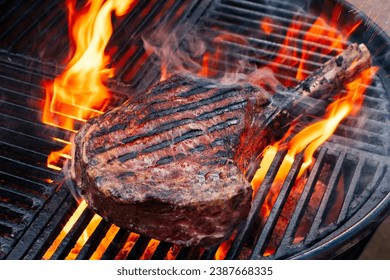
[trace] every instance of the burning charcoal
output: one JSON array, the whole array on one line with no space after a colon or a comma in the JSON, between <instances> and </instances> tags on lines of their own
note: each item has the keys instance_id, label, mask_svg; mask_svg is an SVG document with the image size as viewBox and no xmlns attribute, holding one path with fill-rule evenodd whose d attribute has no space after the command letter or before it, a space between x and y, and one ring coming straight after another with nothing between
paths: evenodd
<instances>
[{"instance_id":1,"label":"burning charcoal","mask_svg":"<svg viewBox=\"0 0 390 280\"><path fill-rule=\"evenodd\" d=\"M176 75L149 88L145 93L102 115L89 120L77 134L74 141L74 152L71 173L75 186L91 208L104 218L124 228L161 240L184 246L211 246L228 238L234 229L247 216L251 206L252 190L249 180L250 175L246 171L266 145L283 137L292 121L307 110L304 98L319 97L324 98L339 92L345 83L353 80L359 72L370 66L370 54L365 46L352 45L344 53L327 63L299 86L290 92L281 92L269 98L261 88L247 84L223 85L211 80L188 75Z\"/></svg>"}]
</instances>

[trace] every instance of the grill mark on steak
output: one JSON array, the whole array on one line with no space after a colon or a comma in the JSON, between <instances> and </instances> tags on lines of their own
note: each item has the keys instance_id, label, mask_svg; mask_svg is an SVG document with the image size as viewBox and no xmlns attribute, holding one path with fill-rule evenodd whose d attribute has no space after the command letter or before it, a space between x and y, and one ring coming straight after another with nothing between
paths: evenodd
<instances>
[{"instance_id":1,"label":"grill mark on steak","mask_svg":"<svg viewBox=\"0 0 390 280\"><path fill-rule=\"evenodd\" d=\"M210 87L205 90L202 87L196 86L192 88L184 87L176 88L177 92L187 93L188 91L192 91L191 96L194 98L191 103L186 104L190 106L180 106L172 108L171 99L169 98L163 101L158 101L158 109L153 112L155 103L152 102L148 104L149 109L151 113L141 120L137 120L137 125L143 125L145 122L156 121L155 126L157 127L163 125L157 119L176 113L184 113L196 109L203 109L200 107L210 105L223 99L230 100L239 90L243 91L241 86L233 88L223 88L219 90L214 87ZM108 135L111 133L126 129L128 121L129 122L136 117L132 114L127 116L125 120L121 120L120 125L118 124L113 127L109 127L108 129L102 129L93 133L91 137L103 137ZM202 94L210 97L210 91L216 91L214 95L212 95L210 99L202 99ZM110 117L114 120L117 114L112 113ZM132 100L133 106L137 106L137 100ZM205 102L199 103L198 99L201 99ZM131 136L130 139L135 138L135 139L139 136ZM182 118L176 117L176 121ZM251 92L256 91L253 87ZM196 98L193 97L197 94ZM148 94L154 90L151 90ZM235 99L237 101L237 95ZM247 101L243 101L244 104ZM211 118L214 115L210 115ZM114 146L109 148L115 148Z\"/></svg>"},{"instance_id":2,"label":"grill mark on steak","mask_svg":"<svg viewBox=\"0 0 390 280\"><path fill-rule=\"evenodd\" d=\"M155 145L153 145L143 149L139 152L139 151L135 146L135 151L131 149L131 152L121 155L117 159L119 160L123 163L138 156L144 155L155 152L162 149L167 148L168 150L161 151L164 154L168 154L171 146L179 143L186 140L190 139L194 139L205 134L205 130L195 129L190 129L179 136L163 141L159 142ZM214 126L210 127L207 131L207 137L214 139L210 145L211 149L217 146L222 146L229 142L227 139L229 137L234 137L238 136L234 134L228 135L230 134L227 128L234 126L240 125L239 119L235 118L230 118L225 121L218 123ZM154 136L160 136L160 138L165 139L164 135L158 134L160 135L155 134ZM192 147L185 152L190 155ZM176 129L181 131L184 128L179 126ZM203 151L207 148L203 145L200 149ZM110 160L107 162L110 163L117 158L114 158ZM229 116L230 115L234 116L234 112L229 112ZM225 134L224 136L220 134L221 130ZM219 136L224 138L215 139L215 138ZM193 123L188 123L189 128ZM169 130L165 132L172 133Z\"/></svg>"},{"instance_id":3,"label":"grill mark on steak","mask_svg":"<svg viewBox=\"0 0 390 280\"><path fill-rule=\"evenodd\" d=\"M171 156L167 156L167 157L162 158L156 162L156 165L162 165L173 162L175 158L176 157Z\"/></svg>"},{"instance_id":4,"label":"grill mark on steak","mask_svg":"<svg viewBox=\"0 0 390 280\"><path fill-rule=\"evenodd\" d=\"M198 85L195 87L178 95L179 97L186 98L203 93L204 93L210 90L215 89L215 84L207 83L209 84L202 85Z\"/></svg>"},{"instance_id":5,"label":"grill mark on steak","mask_svg":"<svg viewBox=\"0 0 390 280\"><path fill-rule=\"evenodd\" d=\"M205 145L199 145L195 147L190 149L189 152L192 153L198 153L203 151L207 148L206 147Z\"/></svg>"},{"instance_id":6,"label":"grill mark on steak","mask_svg":"<svg viewBox=\"0 0 390 280\"><path fill-rule=\"evenodd\" d=\"M178 127L179 126L191 123L194 120L187 118L171 121L164 123L157 127L153 130L148 131L148 132L136 135L131 136L121 140L122 144L128 144L136 140L141 139L147 137L158 135L160 133L168 131Z\"/></svg>"},{"instance_id":7,"label":"grill mark on steak","mask_svg":"<svg viewBox=\"0 0 390 280\"><path fill-rule=\"evenodd\" d=\"M168 148L173 145L177 144L186 140L192 139L193 140L196 138L204 135L205 131L198 129L192 129L187 131L181 135L170 140L163 141L155 145L150 146L142 150L139 153L135 152L126 153L116 158L122 163L135 158L139 156L144 155ZM208 136L215 138L212 133L216 133L219 137L221 135L216 132L222 131L229 127L234 125L238 125L239 123L238 119L232 119L218 124L210 129ZM215 140L210 146L212 148L226 144L226 139L220 138ZM168 151L164 150L161 154L167 154L171 151L168 149ZM189 155L191 149L185 150ZM116 159L113 159L107 162L110 163ZM207 148L203 147L203 151Z\"/></svg>"},{"instance_id":8,"label":"grill mark on steak","mask_svg":"<svg viewBox=\"0 0 390 280\"><path fill-rule=\"evenodd\" d=\"M164 94L173 90L177 90L178 88L187 86L188 85L193 85L189 80L184 78L183 76L177 75L170 80L170 82L165 83L161 83L161 86L157 87L152 87L149 93L151 97L155 98L155 97L159 95Z\"/></svg>"},{"instance_id":9,"label":"grill mark on steak","mask_svg":"<svg viewBox=\"0 0 390 280\"><path fill-rule=\"evenodd\" d=\"M233 125L237 125L240 124L240 120L237 118L232 118L230 119L226 119L228 120L219 123L207 129L207 131L211 133L215 131L218 131L223 130Z\"/></svg>"},{"instance_id":10,"label":"grill mark on steak","mask_svg":"<svg viewBox=\"0 0 390 280\"><path fill-rule=\"evenodd\" d=\"M213 95L210 98L198 100L190 103L185 103L184 105L176 107L168 107L168 109L164 109L154 112L146 117L140 121L140 123L152 121L159 118L179 112L190 111L209 105L214 104L218 102L228 98L233 97L237 100L237 93L240 89L240 87L235 88L226 88L220 89Z\"/></svg>"},{"instance_id":11,"label":"grill mark on steak","mask_svg":"<svg viewBox=\"0 0 390 280\"><path fill-rule=\"evenodd\" d=\"M242 101L240 102L232 103L226 106L215 108L214 110L207 112L202 113L202 114L197 117L196 116L196 120L201 121L210 119L216 116L220 115L224 113L235 111L242 109L246 106L247 102L248 101Z\"/></svg>"},{"instance_id":12,"label":"grill mark on steak","mask_svg":"<svg viewBox=\"0 0 390 280\"><path fill-rule=\"evenodd\" d=\"M130 152L132 153L129 153L118 156L118 158L111 159L106 162L109 164L111 164L113 160L118 160L122 163L127 161L131 159L133 159L137 157L139 153L135 152Z\"/></svg>"},{"instance_id":13,"label":"grill mark on steak","mask_svg":"<svg viewBox=\"0 0 390 280\"><path fill-rule=\"evenodd\" d=\"M176 119L172 122L170 118L167 123L162 123L157 122L154 128L143 133L138 134L127 137L121 140L121 142L116 145L110 146L105 145L107 144L103 140L104 146L95 148L97 153L104 153L116 148L122 144L131 144L135 141L141 141L139 140L147 141L147 138L154 137L159 135L164 132L171 131L183 125L193 122L193 119L185 118L179 120L180 115L172 115L169 117ZM195 117L195 121L204 121L215 117L215 116L236 111L242 109L247 105L247 101L242 101L234 103L230 103L226 106L218 107L205 112ZM103 135L95 136L96 137L101 137L108 136L108 134ZM228 99L224 101L229 101Z\"/></svg>"},{"instance_id":14,"label":"grill mark on steak","mask_svg":"<svg viewBox=\"0 0 390 280\"><path fill-rule=\"evenodd\" d=\"M151 146L143 150L142 149L142 153L149 153L157 151L163 148L169 147L170 145L179 143L186 140L190 139L195 138L204 134L204 132L203 130L195 129L191 129L183 134L183 135L176 137L171 142L170 140L164 141L159 144Z\"/></svg>"}]
</instances>

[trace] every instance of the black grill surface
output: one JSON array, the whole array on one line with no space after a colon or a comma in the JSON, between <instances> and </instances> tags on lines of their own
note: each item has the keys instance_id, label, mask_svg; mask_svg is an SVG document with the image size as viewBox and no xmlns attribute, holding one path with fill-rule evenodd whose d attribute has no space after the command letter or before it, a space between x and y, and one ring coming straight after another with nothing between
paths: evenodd
<instances>
[{"instance_id":1,"label":"black grill surface","mask_svg":"<svg viewBox=\"0 0 390 280\"><path fill-rule=\"evenodd\" d=\"M219 248L182 248L118 228L103 220L87 208L83 210L65 236L49 254L48 251L78 206L63 182L63 174L45 166L49 152L64 147L63 140L68 141L72 133L41 124L41 108L46 94L41 82L53 79L63 68L69 47L65 5L62 1L40 2L42 1L0 1L0 159L0 259L61 259L70 258L85 259L96 258L96 250L100 250L99 259L138 259L142 258L214 259ZM365 43L373 55L374 64L381 67L372 84L367 90L362 110L356 115L348 117L339 127L334 135L316 152L316 161L295 202L289 217L284 217L295 189L294 181L303 159L299 155L277 197L267 220L259 218L259 212L265 200L284 154L280 151L266 176L254 201L249 216L227 244L226 259L332 258L347 250L374 231L378 224L390 213L390 105L390 38L364 15L348 4L343 3L338 22L339 28L359 20L364 21L350 38L351 42ZM160 67L155 57L147 55L142 44L142 35L148 36L162 26L188 28L196 27L208 50L213 51L213 38L226 34L244 37L246 43L223 41L230 56L249 61L259 67L266 65L275 58L283 43L289 27L298 15L303 34L323 11L328 11L330 18L337 1L280 1L276 0L157 1L135 1L132 10L124 17L114 21L114 34L106 51L114 52L112 64L117 70L116 77L108 84L113 94L111 106L119 105L130 95L141 92L160 78ZM289 86L299 83L295 78L296 67L279 64L276 77ZM308 62L313 71L333 56L317 53ZM266 35L258 25L265 18L272 19L274 32ZM78 249L78 241L86 228L90 236ZM285 221L285 230L278 232L279 224ZM281 236L276 242L274 236Z\"/></svg>"}]
</instances>

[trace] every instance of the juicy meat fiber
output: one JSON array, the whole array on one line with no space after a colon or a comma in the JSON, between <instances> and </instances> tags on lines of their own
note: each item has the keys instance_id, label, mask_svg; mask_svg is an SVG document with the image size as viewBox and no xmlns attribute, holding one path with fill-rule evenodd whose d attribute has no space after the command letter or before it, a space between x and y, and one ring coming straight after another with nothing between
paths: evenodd
<instances>
[{"instance_id":1,"label":"juicy meat fiber","mask_svg":"<svg viewBox=\"0 0 390 280\"><path fill-rule=\"evenodd\" d=\"M73 178L86 202L100 215L121 227L159 239L185 246L201 245L206 246L219 242L228 237L239 222L247 216L251 205L252 191L250 184L245 176L245 168L256 156L254 152L282 134L282 130L263 130L265 118L260 117L268 104L268 109L273 108L265 94L257 87L246 85L222 86L205 79L188 76L175 76L170 79L154 86L144 94L103 115L90 120L75 137L75 146Z\"/></svg>"}]
</instances>

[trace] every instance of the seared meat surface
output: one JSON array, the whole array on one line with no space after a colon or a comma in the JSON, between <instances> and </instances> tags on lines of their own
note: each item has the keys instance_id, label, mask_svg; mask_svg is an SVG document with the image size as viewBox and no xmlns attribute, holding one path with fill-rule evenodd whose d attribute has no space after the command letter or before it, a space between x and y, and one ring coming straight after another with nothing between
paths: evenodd
<instances>
[{"instance_id":1,"label":"seared meat surface","mask_svg":"<svg viewBox=\"0 0 390 280\"><path fill-rule=\"evenodd\" d=\"M119 226L152 236L157 239L169 241L185 246L213 244L226 238L240 221L247 216L251 204L252 190L250 184L245 176L245 166L255 155L254 151L282 134L282 129L271 133L261 133L262 121L259 115L270 103L263 91L256 87L247 85L222 86L205 79L188 76L175 76L151 88L146 93L99 117L90 120L77 135L74 167L76 184L81 188L82 194L91 207L103 217L115 222ZM257 126L259 130L255 140L249 132ZM242 157L245 153L249 158ZM240 156L236 155L240 149Z\"/></svg>"},{"instance_id":2,"label":"seared meat surface","mask_svg":"<svg viewBox=\"0 0 390 280\"><path fill-rule=\"evenodd\" d=\"M102 115L89 120L76 135L74 142L74 150L71 172L72 180L89 206L104 218L124 228L161 240L184 246L211 246L229 237L236 226L247 216L251 206L252 190L249 182L251 165L265 146L281 138L287 130L291 121L305 110L301 98L305 95L313 96L330 95L339 91L345 82L353 80L357 73L370 66L370 57L367 49L363 46L352 45L343 55L332 60L290 93L279 93L270 98L258 87L247 84L222 85L210 80L188 75L176 75L149 88L145 93Z\"/></svg>"}]
</instances>

